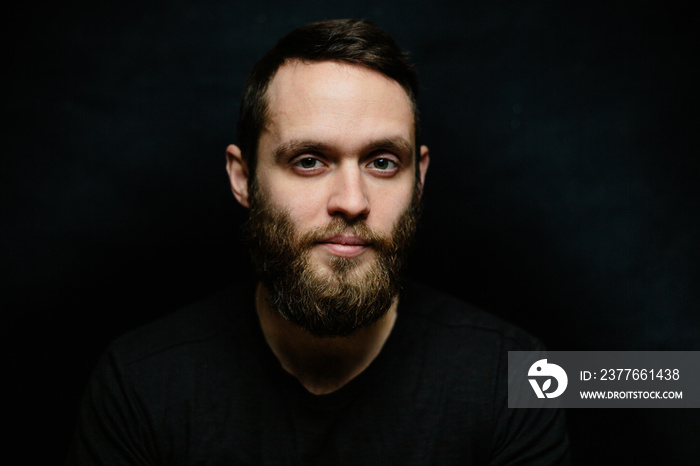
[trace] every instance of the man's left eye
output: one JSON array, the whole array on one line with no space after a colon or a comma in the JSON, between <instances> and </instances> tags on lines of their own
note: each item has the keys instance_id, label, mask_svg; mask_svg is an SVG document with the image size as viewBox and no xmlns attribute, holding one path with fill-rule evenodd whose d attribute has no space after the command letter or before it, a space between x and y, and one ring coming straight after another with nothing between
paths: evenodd
<instances>
[{"instance_id":1,"label":"man's left eye","mask_svg":"<svg viewBox=\"0 0 700 466\"><path fill-rule=\"evenodd\" d=\"M374 160L369 164L374 168L380 170L389 170L394 168L398 165L395 162L387 158L379 158Z\"/></svg>"}]
</instances>

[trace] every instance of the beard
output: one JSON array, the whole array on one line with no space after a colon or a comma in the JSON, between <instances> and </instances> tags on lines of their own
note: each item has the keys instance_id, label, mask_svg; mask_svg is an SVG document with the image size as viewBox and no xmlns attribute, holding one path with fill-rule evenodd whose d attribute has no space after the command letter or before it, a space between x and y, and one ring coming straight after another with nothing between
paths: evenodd
<instances>
[{"instance_id":1,"label":"beard","mask_svg":"<svg viewBox=\"0 0 700 466\"><path fill-rule=\"evenodd\" d=\"M250 249L257 276L267 290L267 302L280 316L317 337L350 336L358 330L372 325L387 313L400 289L400 271L415 234L420 210L420 190L417 184L411 203L399 217L389 236L369 227L363 219L347 219L341 216L335 217L326 225L306 231L296 231L289 214L273 206L253 182L250 193L250 216L244 228L246 241ZM332 256L328 263L330 270L323 272L311 263L310 253L313 247L327 238L342 234L362 238L370 250L353 258ZM371 258L362 257L372 250L375 256Z\"/></svg>"}]
</instances>

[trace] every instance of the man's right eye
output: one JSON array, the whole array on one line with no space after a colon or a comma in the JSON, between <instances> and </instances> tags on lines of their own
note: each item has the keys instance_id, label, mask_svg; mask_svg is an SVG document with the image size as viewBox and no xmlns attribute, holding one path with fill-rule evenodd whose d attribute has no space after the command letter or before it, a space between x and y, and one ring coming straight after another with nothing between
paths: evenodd
<instances>
[{"instance_id":1,"label":"man's right eye","mask_svg":"<svg viewBox=\"0 0 700 466\"><path fill-rule=\"evenodd\" d=\"M292 165L292 166L298 173L303 174L314 174L324 167L324 163L316 157L303 157L296 160Z\"/></svg>"},{"instance_id":2,"label":"man's right eye","mask_svg":"<svg viewBox=\"0 0 700 466\"><path fill-rule=\"evenodd\" d=\"M297 166L305 169L309 169L316 168L320 162L316 159L314 158L308 157L299 160L294 164Z\"/></svg>"}]
</instances>

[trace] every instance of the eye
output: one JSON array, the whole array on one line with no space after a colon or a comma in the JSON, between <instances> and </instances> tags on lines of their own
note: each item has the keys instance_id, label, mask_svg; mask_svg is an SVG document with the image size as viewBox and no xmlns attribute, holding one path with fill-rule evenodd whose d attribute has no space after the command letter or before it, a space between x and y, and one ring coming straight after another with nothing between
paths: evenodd
<instances>
[{"instance_id":1,"label":"eye","mask_svg":"<svg viewBox=\"0 0 700 466\"><path fill-rule=\"evenodd\" d=\"M301 159L294 163L294 166L304 169L311 169L319 167L321 164L319 160L315 158L310 157L306 157Z\"/></svg>"},{"instance_id":2,"label":"eye","mask_svg":"<svg viewBox=\"0 0 700 466\"><path fill-rule=\"evenodd\" d=\"M390 178L396 175L401 170L401 164L393 157L386 157L378 156L378 157L371 159L366 166L367 171L376 177Z\"/></svg>"},{"instance_id":3,"label":"eye","mask_svg":"<svg viewBox=\"0 0 700 466\"><path fill-rule=\"evenodd\" d=\"M305 155L292 161L291 167L293 171L299 175L306 176L316 175L322 173L326 167L326 163L322 160L314 156Z\"/></svg>"},{"instance_id":4,"label":"eye","mask_svg":"<svg viewBox=\"0 0 700 466\"><path fill-rule=\"evenodd\" d=\"M385 170L391 170L397 167L397 163L390 159L386 158L378 158L373 160L370 164L371 167L375 169L384 171Z\"/></svg>"}]
</instances>

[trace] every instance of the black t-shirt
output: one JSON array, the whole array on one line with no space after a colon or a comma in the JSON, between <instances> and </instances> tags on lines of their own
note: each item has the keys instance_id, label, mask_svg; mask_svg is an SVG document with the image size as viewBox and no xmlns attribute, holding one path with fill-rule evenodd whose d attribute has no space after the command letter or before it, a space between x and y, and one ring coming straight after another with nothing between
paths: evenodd
<instances>
[{"instance_id":1,"label":"black t-shirt","mask_svg":"<svg viewBox=\"0 0 700 466\"><path fill-rule=\"evenodd\" d=\"M229 290L114 341L97 366L84 397L69 465L382 465L393 464L531 465L568 464L568 445L562 412L555 409L507 409L507 351L542 349L538 341L521 330L453 298L412 283L401 292L396 324L381 353L364 372L335 392L325 395L311 395L295 378L284 371L264 340L254 308L252 285Z\"/></svg>"}]
</instances>

